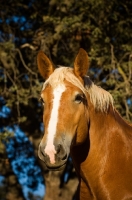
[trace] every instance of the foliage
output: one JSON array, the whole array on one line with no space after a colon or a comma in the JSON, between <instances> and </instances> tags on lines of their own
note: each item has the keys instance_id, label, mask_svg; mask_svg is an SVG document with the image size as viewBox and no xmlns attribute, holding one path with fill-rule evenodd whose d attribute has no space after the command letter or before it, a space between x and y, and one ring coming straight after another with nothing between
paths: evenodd
<instances>
[{"instance_id":1,"label":"foliage","mask_svg":"<svg viewBox=\"0 0 132 200\"><path fill-rule=\"evenodd\" d=\"M14 127L17 123L23 132L24 131L37 149L38 139L43 135L42 124L42 107L39 101L39 97L43 81L38 72L36 64L36 55L41 48L53 61L56 64L68 66L73 66L74 59L80 47L84 48L88 52L90 60L90 70L89 74L92 80L98 85L109 91L114 98L115 106L124 118L130 121L132 120L132 33L131 29L132 23L132 2L128 0L124 1L109 0L88 0L77 1L59 0L38 0L9 0L8 2L1 0L0 5L0 95L0 113L5 112L4 108L7 107L6 116L0 115L1 120L0 127L1 131L5 127ZM4 137L8 136L7 132L0 136Z\"/></svg>"},{"instance_id":2,"label":"foliage","mask_svg":"<svg viewBox=\"0 0 132 200\"><path fill-rule=\"evenodd\" d=\"M1 23L1 40L0 47L1 63L0 67L1 75L1 93L4 98L5 105L11 108L12 121L9 123L23 122L28 120L29 118L26 113L21 112L21 107L29 107L29 104L33 105L32 99L37 98L41 89L38 72L36 66L35 55L40 48L50 56L56 64L67 65L73 65L74 58L79 48L82 47L87 51L90 57L91 65L91 74L94 81L98 83L114 95L116 106L124 117L130 120L132 116L131 100L131 89L132 53L132 33L131 31L132 15L130 10L132 5L130 1L123 1L118 2L114 1L105 1L101 0L97 1L91 0L88 2L84 0L80 2L63 0L59 2L55 0L49 1L32 1L17 3L16 1L17 10L15 6L15 1L10 1L10 5L2 5L2 19L7 23ZM11 10L8 8L11 4Z\"/></svg>"},{"instance_id":3,"label":"foliage","mask_svg":"<svg viewBox=\"0 0 132 200\"><path fill-rule=\"evenodd\" d=\"M8 141L9 138L14 136L14 133L9 131L5 129L1 135L0 133L0 143L3 141Z\"/></svg>"}]
</instances>

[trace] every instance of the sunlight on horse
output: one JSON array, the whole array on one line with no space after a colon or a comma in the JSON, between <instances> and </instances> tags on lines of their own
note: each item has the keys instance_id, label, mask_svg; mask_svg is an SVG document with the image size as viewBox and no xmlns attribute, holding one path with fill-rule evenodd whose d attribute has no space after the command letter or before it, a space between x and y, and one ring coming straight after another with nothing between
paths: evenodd
<instances>
[{"instance_id":1,"label":"sunlight on horse","mask_svg":"<svg viewBox=\"0 0 132 200\"><path fill-rule=\"evenodd\" d=\"M39 70L45 81L42 89L41 96L44 106L43 120L45 129L44 131L44 135L39 146L38 154L40 159L45 162L48 169L53 170L59 170L65 167L69 154L71 155L76 172L78 176L79 182L77 197L78 200L132 200L132 127L125 122L115 109L113 103L113 99L110 93L95 85L86 74L89 66L88 54L82 49L80 49L74 63L74 68L62 67L55 69L53 64L45 54L41 50L38 54L37 61Z\"/></svg>"}]
</instances>

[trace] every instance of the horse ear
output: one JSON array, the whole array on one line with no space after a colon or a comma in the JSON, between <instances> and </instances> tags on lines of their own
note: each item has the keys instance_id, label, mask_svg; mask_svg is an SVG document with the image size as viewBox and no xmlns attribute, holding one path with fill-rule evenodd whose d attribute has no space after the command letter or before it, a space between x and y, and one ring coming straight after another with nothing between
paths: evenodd
<instances>
[{"instance_id":1,"label":"horse ear","mask_svg":"<svg viewBox=\"0 0 132 200\"><path fill-rule=\"evenodd\" d=\"M88 55L86 51L84 49L80 48L80 49L77 56L76 56L74 64L74 72L76 76L79 76L83 78L87 73L89 66L89 62Z\"/></svg>"},{"instance_id":2,"label":"horse ear","mask_svg":"<svg viewBox=\"0 0 132 200\"><path fill-rule=\"evenodd\" d=\"M54 69L54 65L53 64L45 54L41 51L40 51L37 56L37 63L39 71L43 78L46 79L53 73Z\"/></svg>"}]
</instances>

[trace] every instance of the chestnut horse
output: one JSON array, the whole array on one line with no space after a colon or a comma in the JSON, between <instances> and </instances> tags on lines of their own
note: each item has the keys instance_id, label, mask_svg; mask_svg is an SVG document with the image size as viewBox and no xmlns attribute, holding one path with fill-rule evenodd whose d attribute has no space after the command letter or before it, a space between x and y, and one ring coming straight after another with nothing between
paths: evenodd
<instances>
[{"instance_id":1,"label":"chestnut horse","mask_svg":"<svg viewBox=\"0 0 132 200\"><path fill-rule=\"evenodd\" d=\"M74 63L74 68L62 67L55 69L53 64L45 54L41 51L38 53L37 62L40 73L46 81L44 82L41 94L41 98L43 102L44 108L43 120L44 124L44 135L39 146L38 154L40 159L45 162L48 169L53 170L59 170L65 167L69 154L71 155L75 169L79 179L79 183L77 195L77 199L82 200L132 200L132 127L123 120L114 107L112 96L106 91L94 84L86 74L89 66L88 55L83 49L80 49Z\"/></svg>"}]
</instances>

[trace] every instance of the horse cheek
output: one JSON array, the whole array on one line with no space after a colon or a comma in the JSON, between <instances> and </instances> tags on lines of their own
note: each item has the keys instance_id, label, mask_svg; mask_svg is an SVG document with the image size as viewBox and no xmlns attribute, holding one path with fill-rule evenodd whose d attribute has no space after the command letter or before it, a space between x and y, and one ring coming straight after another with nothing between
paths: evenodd
<instances>
[{"instance_id":1,"label":"horse cheek","mask_svg":"<svg viewBox=\"0 0 132 200\"><path fill-rule=\"evenodd\" d=\"M75 141L76 145L81 144L85 142L88 136L88 125L87 120L85 116L81 116L79 120L78 125L76 132Z\"/></svg>"}]
</instances>

